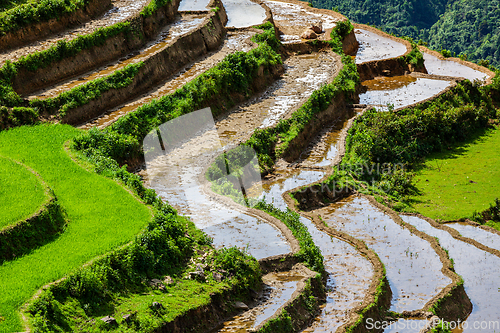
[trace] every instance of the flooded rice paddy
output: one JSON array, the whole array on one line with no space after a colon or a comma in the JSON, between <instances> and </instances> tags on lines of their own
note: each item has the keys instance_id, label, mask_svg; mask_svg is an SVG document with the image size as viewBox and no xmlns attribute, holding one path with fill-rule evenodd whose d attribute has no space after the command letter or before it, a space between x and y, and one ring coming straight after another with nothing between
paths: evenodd
<instances>
[{"instance_id":1,"label":"flooded rice paddy","mask_svg":"<svg viewBox=\"0 0 500 333\"><path fill-rule=\"evenodd\" d=\"M454 61L448 60L442 60L437 57L425 52L423 52L425 64L426 69L429 74L438 75L458 77L463 77L471 81L478 80L483 80L487 78L486 74Z\"/></svg>"},{"instance_id":2,"label":"flooded rice paddy","mask_svg":"<svg viewBox=\"0 0 500 333\"><path fill-rule=\"evenodd\" d=\"M367 199L360 197L353 197L317 211L329 226L362 240L378 254L385 267L393 295L392 299L391 310L396 312L409 311L420 309L452 281L440 271L443 265L438 256L427 241L415 235L409 230L396 223L392 218L374 207Z\"/></svg>"},{"instance_id":3,"label":"flooded rice paddy","mask_svg":"<svg viewBox=\"0 0 500 333\"><path fill-rule=\"evenodd\" d=\"M442 91L451 85L451 81L431 79L418 77L418 78L408 75L403 76L387 77L379 77L362 83L368 90L364 93L360 94L360 103L364 104L377 106L379 110L388 110L387 104L393 105L395 109L407 106L419 102L423 101L433 96Z\"/></svg>"},{"instance_id":4,"label":"flooded rice paddy","mask_svg":"<svg viewBox=\"0 0 500 333\"><path fill-rule=\"evenodd\" d=\"M479 249L472 245L459 240L454 239L448 232L434 227L426 221L417 217L409 216L402 216L404 221L414 226L419 230L431 236L438 238L441 246L445 249L449 251L449 256L453 259L455 270L464 280L464 288L473 305L473 310L460 329L454 330L454 333L465 332L500 332L500 318L498 310L500 306L500 258L494 255Z\"/></svg>"},{"instance_id":5,"label":"flooded rice paddy","mask_svg":"<svg viewBox=\"0 0 500 333\"><path fill-rule=\"evenodd\" d=\"M366 62L387 59L402 56L407 50L405 45L387 37L385 37L370 31L362 29L355 29L355 36L359 43L359 48L356 55L356 64L360 64Z\"/></svg>"},{"instance_id":6,"label":"flooded rice paddy","mask_svg":"<svg viewBox=\"0 0 500 333\"><path fill-rule=\"evenodd\" d=\"M228 19L227 26L230 27L240 28L249 27L260 24L264 23L266 17L266 13L264 8L258 4L250 0L223 0L223 4L227 14Z\"/></svg>"},{"instance_id":7,"label":"flooded rice paddy","mask_svg":"<svg viewBox=\"0 0 500 333\"><path fill-rule=\"evenodd\" d=\"M445 225L456 230L463 236L474 240L486 246L500 251L500 235L466 223L448 223Z\"/></svg>"},{"instance_id":8,"label":"flooded rice paddy","mask_svg":"<svg viewBox=\"0 0 500 333\"><path fill-rule=\"evenodd\" d=\"M104 77L124 68L125 66L143 61L155 54L161 51L170 45L175 38L194 30L203 22L205 15L199 15L186 14L179 16L176 21L163 29L155 40L149 43L143 50L129 54L125 59L120 60L115 63L80 76L77 79L69 80L47 90L33 94L30 98L34 98L43 99L51 97L55 97L63 92L96 79Z\"/></svg>"}]
</instances>

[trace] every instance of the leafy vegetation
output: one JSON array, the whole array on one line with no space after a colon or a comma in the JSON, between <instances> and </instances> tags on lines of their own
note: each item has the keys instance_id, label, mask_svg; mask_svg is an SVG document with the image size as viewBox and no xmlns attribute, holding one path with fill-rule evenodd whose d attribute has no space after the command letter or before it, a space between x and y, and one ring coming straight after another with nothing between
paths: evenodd
<instances>
[{"instance_id":1,"label":"leafy vegetation","mask_svg":"<svg viewBox=\"0 0 500 333\"><path fill-rule=\"evenodd\" d=\"M355 22L375 25L388 32L401 36L409 36L417 40L428 43L431 48L439 50L446 49L449 55L466 55L469 60L479 61L483 59L495 66L500 66L500 8L497 1L479 0L468 1L464 0L426 0L422 1L412 0L399 1L393 0L366 0L362 1L348 0L313 0L314 7L338 10Z\"/></svg>"},{"instance_id":2,"label":"leafy vegetation","mask_svg":"<svg viewBox=\"0 0 500 333\"><path fill-rule=\"evenodd\" d=\"M127 65L122 69L118 70L107 76L90 81L66 91L53 98L42 99L34 99L30 101L30 105L41 113L54 114L64 117L69 109L73 109L86 104L95 99L99 98L101 94L112 89L118 89L126 87L132 83L137 73L144 63L140 62Z\"/></svg>"},{"instance_id":3,"label":"leafy vegetation","mask_svg":"<svg viewBox=\"0 0 500 333\"><path fill-rule=\"evenodd\" d=\"M164 6L170 2L172 0L151 0L148 5L145 6L141 12L141 15L145 17L151 16L152 15L160 8Z\"/></svg>"},{"instance_id":4,"label":"leafy vegetation","mask_svg":"<svg viewBox=\"0 0 500 333\"><path fill-rule=\"evenodd\" d=\"M487 225L493 227L498 230L500 230L500 199L496 197L494 204L490 204L490 207L482 212L474 212L471 219L479 223Z\"/></svg>"},{"instance_id":5,"label":"leafy vegetation","mask_svg":"<svg viewBox=\"0 0 500 333\"><path fill-rule=\"evenodd\" d=\"M2 203L2 209L0 215L0 230L32 215L41 208L42 204L48 199L45 186L37 176L21 165L9 159L0 157L0 200Z\"/></svg>"},{"instance_id":6,"label":"leafy vegetation","mask_svg":"<svg viewBox=\"0 0 500 333\"><path fill-rule=\"evenodd\" d=\"M285 211L275 208L272 204L265 203L264 201L260 201L253 208L259 209L280 220L291 230L293 235L298 240L301 250L295 255L299 258L312 270L321 273L325 272L323 261L324 259L319 248L315 244L305 225L300 220L300 215L288 209Z\"/></svg>"},{"instance_id":7,"label":"leafy vegetation","mask_svg":"<svg viewBox=\"0 0 500 333\"><path fill-rule=\"evenodd\" d=\"M42 0L40 1L31 1L24 3L0 13L0 35L6 34L8 32L14 31L34 23L47 21L56 18L72 13L87 6L90 2L90 0Z\"/></svg>"},{"instance_id":8,"label":"leafy vegetation","mask_svg":"<svg viewBox=\"0 0 500 333\"><path fill-rule=\"evenodd\" d=\"M331 189L350 187L360 191L377 195L379 200L391 201L394 209L399 210L409 209L410 196L416 194L411 170L425 157L431 153L445 149L454 143L463 142L478 130L487 126L489 118L496 117L496 112L491 103L478 86L466 81L446 93L433 100L415 107L398 111L380 112L369 110L354 122L346 142L346 154L342 162L327 182Z\"/></svg>"},{"instance_id":9,"label":"leafy vegetation","mask_svg":"<svg viewBox=\"0 0 500 333\"><path fill-rule=\"evenodd\" d=\"M234 104L231 96L238 92L247 97L251 95L251 85L256 76L259 67L263 65L264 71L270 71L273 66L281 63L281 57L267 43L272 36L268 35L261 43L259 47L248 52L236 52L227 56L216 66L205 72L176 91L172 94L164 96L140 107L136 110L119 119L105 130L92 129L74 140L74 148L81 151L87 151L111 157L121 163L138 157L142 154L141 145L144 137L159 125L186 113L192 112L210 105L215 116ZM281 45L278 43L271 42L275 45Z\"/></svg>"}]
</instances>

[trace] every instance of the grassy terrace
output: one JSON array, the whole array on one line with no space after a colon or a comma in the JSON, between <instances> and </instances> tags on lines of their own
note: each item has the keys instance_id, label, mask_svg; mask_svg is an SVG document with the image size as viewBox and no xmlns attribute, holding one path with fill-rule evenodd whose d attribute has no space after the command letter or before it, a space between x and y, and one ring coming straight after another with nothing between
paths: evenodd
<instances>
[{"instance_id":1,"label":"grassy terrace","mask_svg":"<svg viewBox=\"0 0 500 333\"><path fill-rule=\"evenodd\" d=\"M46 198L44 186L34 174L20 164L0 156L0 230L5 227L12 225L18 221L29 217L38 210Z\"/></svg>"},{"instance_id":2,"label":"grassy terrace","mask_svg":"<svg viewBox=\"0 0 500 333\"><path fill-rule=\"evenodd\" d=\"M452 220L468 217L475 211L482 211L488 208L500 194L500 153L498 149L500 145L500 128L486 130L485 133L470 140L463 145L457 146L450 150L447 150L430 155L422 166L417 172L415 180L420 195L413 198L415 209L424 215L435 219Z\"/></svg>"},{"instance_id":3,"label":"grassy terrace","mask_svg":"<svg viewBox=\"0 0 500 333\"><path fill-rule=\"evenodd\" d=\"M36 170L52 189L67 214L69 222L66 230L59 238L25 256L13 261L4 263L0 268L0 317L0 332L22 331L18 310L40 287L63 276L93 258L131 240L151 220L152 214L149 209L114 181L86 170L73 161L64 148L64 143L82 132L69 126L55 125L42 125L33 127L22 127L7 131L0 132L0 155L17 160Z\"/></svg>"}]
</instances>

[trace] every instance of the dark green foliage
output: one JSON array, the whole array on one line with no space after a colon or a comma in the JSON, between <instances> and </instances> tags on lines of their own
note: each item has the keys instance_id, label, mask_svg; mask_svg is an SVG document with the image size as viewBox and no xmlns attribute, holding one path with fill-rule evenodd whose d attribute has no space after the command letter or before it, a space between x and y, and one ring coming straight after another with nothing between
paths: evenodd
<instances>
[{"instance_id":1,"label":"dark green foliage","mask_svg":"<svg viewBox=\"0 0 500 333\"><path fill-rule=\"evenodd\" d=\"M21 222L16 226L12 228L8 228L0 232L0 265L4 262L26 254L38 247L51 242L63 231L66 224L65 216L58 202L54 201L46 204L43 211L38 215L28 220Z\"/></svg>"},{"instance_id":2,"label":"dark green foliage","mask_svg":"<svg viewBox=\"0 0 500 333\"><path fill-rule=\"evenodd\" d=\"M474 212L472 217L472 221L473 220L479 223L484 224L490 221L496 222L500 222L500 200L498 197L493 205L491 203L489 208L482 212Z\"/></svg>"},{"instance_id":3,"label":"dark green foliage","mask_svg":"<svg viewBox=\"0 0 500 333\"><path fill-rule=\"evenodd\" d=\"M500 9L498 0L456 0L452 1L444 0L426 0L422 1L414 0L399 1L393 0L313 0L315 7L330 9L334 8L356 22L375 25L388 32L401 36L410 36L416 40L421 40L428 43L429 47L438 50L446 49L449 56L454 55L467 54L469 60L479 61L484 58L497 67L500 63Z\"/></svg>"},{"instance_id":4,"label":"dark green foliage","mask_svg":"<svg viewBox=\"0 0 500 333\"><path fill-rule=\"evenodd\" d=\"M295 238L299 241L301 250L296 254L310 269L320 273L324 273L323 257L319 248L315 245L314 241L309 233L307 228L300 220L300 215L292 211L287 208L286 212L275 208L272 204L268 204L260 200L254 208L259 209L280 220L291 230Z\"/></svg>"},{"instance_id":5,"label":"dark green foliage","mask_svg":"<svg viewBox=\"0 0 500 333\"><path fill-rule=\"evenodd\" d=\"M164 6L170 2L172 0L153 0L146 6L145 6L141 12L141 15L145 17L151 16L154 13L160 8Z\"/></svg>"},{"instance_id":6,"label":"dark green foliage","mask_svg":"<svg viewBox=\"0 0 500 333\"><path fill-rule=\"evenodd\" d=\"M331 187L352 186L361 191L367 190L373 194L388 195L395 201L405 201L414 191L410 169L418 164L424 157L433 152L442 150L455 143L464 141L478 130L487 126L489 118L497 117L490 101L475 84L465 81L450 91L431 101L412 108L405 109L395 112L378 112L373 109L368 111L356 120L349 132L346 144L346 154L342 162L328 182ZM406 205L395 205L395 209L404 208Z\"/></svg>"},{"instance_id":7,"label":"dark green foliage","mask_svg":"<svg viewBox=\"0 0 500 333\"><path fill-rule=\"evenodd\" d=\"M8 128L15 127L23 125L30 125L35 124L38 120L38 112L32 108L19 107L9 108L4 106L0 106L0 131Z\"/></svg>"},{"instance_id":8,"label":"dark green foliage","mask_svg":"<svg viewBox=\"0 0 500 333\"><path fill-rule=\"evenodd\" d=\"M143 65L143 61L138 63L130 64L120 70L116 71L111 75L93 80L62 93L56 97L42 100L34 99L30 101L30 106L38 109L40 113L57 114L63 118L69 110L88 103L92 100L99 98L101 94L111 89L118 89L123 88L131 84L135 76Z\"/></svg>"},{"instance_id":9,"label":"dark green foliage","mask_svg":"<svg viewBox=\"0 0 500 333\"><path fill-rule=\"evenodd\" d=\"M237 282L238 288L242 291L249 288L257 286L261 281L261 276L260 267L258 261L247 253L242 252L234 246L230 248L223 248L216 251L213 253L212 269L226 271L230 276L235 278Z\"/></svg>"},{"instance_id":10,"label":"dark green foliage","mask_svg":"<svg viewBox=\"0 0 500 333\"><path fill-rule=\"evenodd\" d=\"M415 68L423 68L424 66L424 60L422 52L419 49L417 45L412 41L414 40L410 40L412 48L412 50L410 53L403 57L401 57L404 61L407 64L411 64L415 66L417 67Z\"/></svg>"},{"instance_id":11,"label":"dark green foliage","mask_svg":"<svg viewBox=\"0 0 500 333\"><path fill-rule=\"evenodd\" d=\"M131 33L131 29L130 22L121 22L111 26L99 28L91 34L83 35L69 41L63 40L59 41L48 49L39 52L31 53L22 57L14 63L16 69L24 69L35 72L38 69L47 67L53 63L73 56L84 50L103 45L111 38L121 33Z\"/></svg>"},{"instance_id":12,"label":"dark green foliage","mask_svg":"<svg viewBox=\"0 0 500 333\"><path fill-rule=\"evenodd\" d=\"M40 1L31 1L12 8L4 12L0 13L0 35L22 28L34 23L47 21L56 18L69 14L88 5L89 0L42 0Z\"/></svg>"},{"instance_id":13,"label":"dark green foliage","mask_svg":"<svg viewBox=\"0 0 500 333\"><path fill-rule=\"evenodd\" d=\"M259 44L265 42L269 45L275 50L278 50L281 46L282 45L280 40L276 38L274 27L274 26L271 22L267 22L263 24L255 27L255 28L264 30L264 33L254 35L251 40Z\"/></svg>"}]
</instances>

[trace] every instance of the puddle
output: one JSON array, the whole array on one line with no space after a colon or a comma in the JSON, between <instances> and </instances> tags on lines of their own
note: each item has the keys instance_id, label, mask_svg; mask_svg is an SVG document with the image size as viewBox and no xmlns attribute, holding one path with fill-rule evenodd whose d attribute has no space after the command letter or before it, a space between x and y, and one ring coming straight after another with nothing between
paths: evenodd
<instances>
[{"instance_id":1,"label":"puddle","mask_svg":"<svg viewBox=\"0 0 500 333\"><path fill-rule=\"evenodd\" d=\"M261 300L261 304L238 316L220 326L211 332L245 333L255 328L273 315L289 300L297 289L299 281L303 280L305 277L292 272L273 273L263 276L264 287L263 296Z\"/></svg>"},{"instance_id":2,"label":"puddle","mask_svg":"<svg viewBox=\"0 0 500 333\"><path fill-rule=\"evenodd\" d=\"M466 223L447 223L446 226L456 229L462 236L475 240L480 243L486 246L500 251L500 235L482 229L478 227L475 227Z\"/></svg>"},{"instance_id":3,"label":"puddle","mask_svg":"<svg viewBox=\"0 0 500 333\"><path fill-rule=\"evenodd\" d=\"M108 126L121 117L135 110L142 105L162 96L170 94L214 66L219 62L228 54L237 51L241 51L248 52L252 47L244 42L256 33L254 32L239 32L237 33L228 33L221 48L217 51L209 55L203 59L193 64L188 65L166 81L166 82L135 100L112 110L106 114L99 117L80 127L86 129L95 126L103 128Z\"/></svg>"},{"instance_id":4,"label":"puddle","mask_svg":"<svg viewBox=\"0 0 500 333\"><path fill-rule=\"evenodd\" d=\"M178 10L179 11L206 11L208 6L210 2L210 0L182 0L179 5Z\"/></svg>"},{"instance_id":5,"label":"puddle","mask_svg":"<svg viewBox=\"0 0 500 333\"><path fill-rule=\"evenodd\" d=\"M69 80L51 89L36 93L31 98L45 99L51 97L55 97L63 92L93 80L107 76L118 70L123 69L125 66L143 61L170 45L173 39L190 31L195 29L202 23L205 16L203 15L184 15L175 22L163 30L158 36L156 40L150 43L138 54L135 52L127 56L125 60L121 60L114 64L100 69L84 75L76 79Z\"/></svg>"},{"instance_id":6,"label":"puddle","mask_svg":"<svg viewBox=\"0 0 500 333\"><path fill-rule=\"evenodd\" d=\"M335 27L336 23L339 19L333 15L328 15L323 13L319 13L309 10L301 5L277 1L263 1L271 9L273 16L273 20L282 33L281 40L285 43L301 42L300 36L304 30L308 28L312 24L320 24L321 22L324 31ZM318 39L329 39L330 37L325 34L321 34Z\"/></svg>"},{"instance_id":7,"label":"puddle","mask_svg":"<svg viewBox=\"0 0 500 333\"><path fill-rule=\"evenodd\" d=\"M383 77L363 82L363 85L367 86L369 90L364 93L359 95L361 104L374 105L381 110L388 110L387 105L392 103L395 109L413 104L422 101L435 95L442 91L451 85L451 81L437 80L425 78L417 78L406 76L397 76L395 77Z\"/></svg>"},{"instance_id":8,"label":"puddle","mask_svg":"<svg viewBox=\"0 0 500 333\"><path fill-rule=\"evenodd\" d=\"M364 29L355 29L355 36L359 43L359 48L357 52L355 60L356 64L377 60L387 59L402 56L407 50L406 46L387 37L384 37Z\"/></svg>"},{"instance_id":9,"label":"puddle","mask_svg":"<svg viewBox=\"0 0 500 333\"><path fill-rule=\"evenodd\" d=\"M227 26L230 27L242 28L257 25L264 23L266 17L266 13L264 8L258 4L249 0L223 0L223 4L227 14L228 19Z\"/></svg>"},{"instance_id":10,"label":"puddle","mask_svg":"<svg viewBox=\"0 0 500 333\"><path fill-rule=\"evenodd\" d=\"M441 246L449 251L449 256L453 259L456 272L463 278L465 290L473 305L473 311L464 323L461 330L454 330L453 333L464 332L500 332L500 289L500 258L487 252L481 250L472 245L466 243L455 239L447 232L433 227L426 221L416 217L402 216L404 221L413 225L419 230L439 239Z\"/></svg>"},{"instance_id":11,"label":"puddle","mask_svg":"<svg viewBox=\"0 0 500 333\"><path fill-rule=\"evenodd\" d=\"M389 323L387 327L383 332L386 333L419 333L422 329L426 327L428 320L422 319L402 319L402 318L397 321Z\"/></svg>"},{"instance_id":12,"label":"puddle","mask_svg":"<svg viewBox=\"0 0 500 333\"><path fill-rule=\"evenodd\" d=\"M441 273L442 264L438 256L431 247L429 243L397 224L388 216L370 204L367 199L359 197L352 197L348 199L317 211L328 225L363 241L378 254L386 269L389 282L393 293L391 310L397 312L417 310L422 308L432 298L452 281Z\"/></svg>"},{"instance_id":13,"label":"puddle","mask_svg":"<svg viewBox=\"0 0 500 333\"><path fill-rule=\"evenodd\" d=\"M423 52L425 62L425 66L429 74L449 76L458 77L463 77L473 81L477 79L480 80L484 80L488 77L486 74L451 60L442 60L430 54Z\"/></svg>"}]
</instances>

